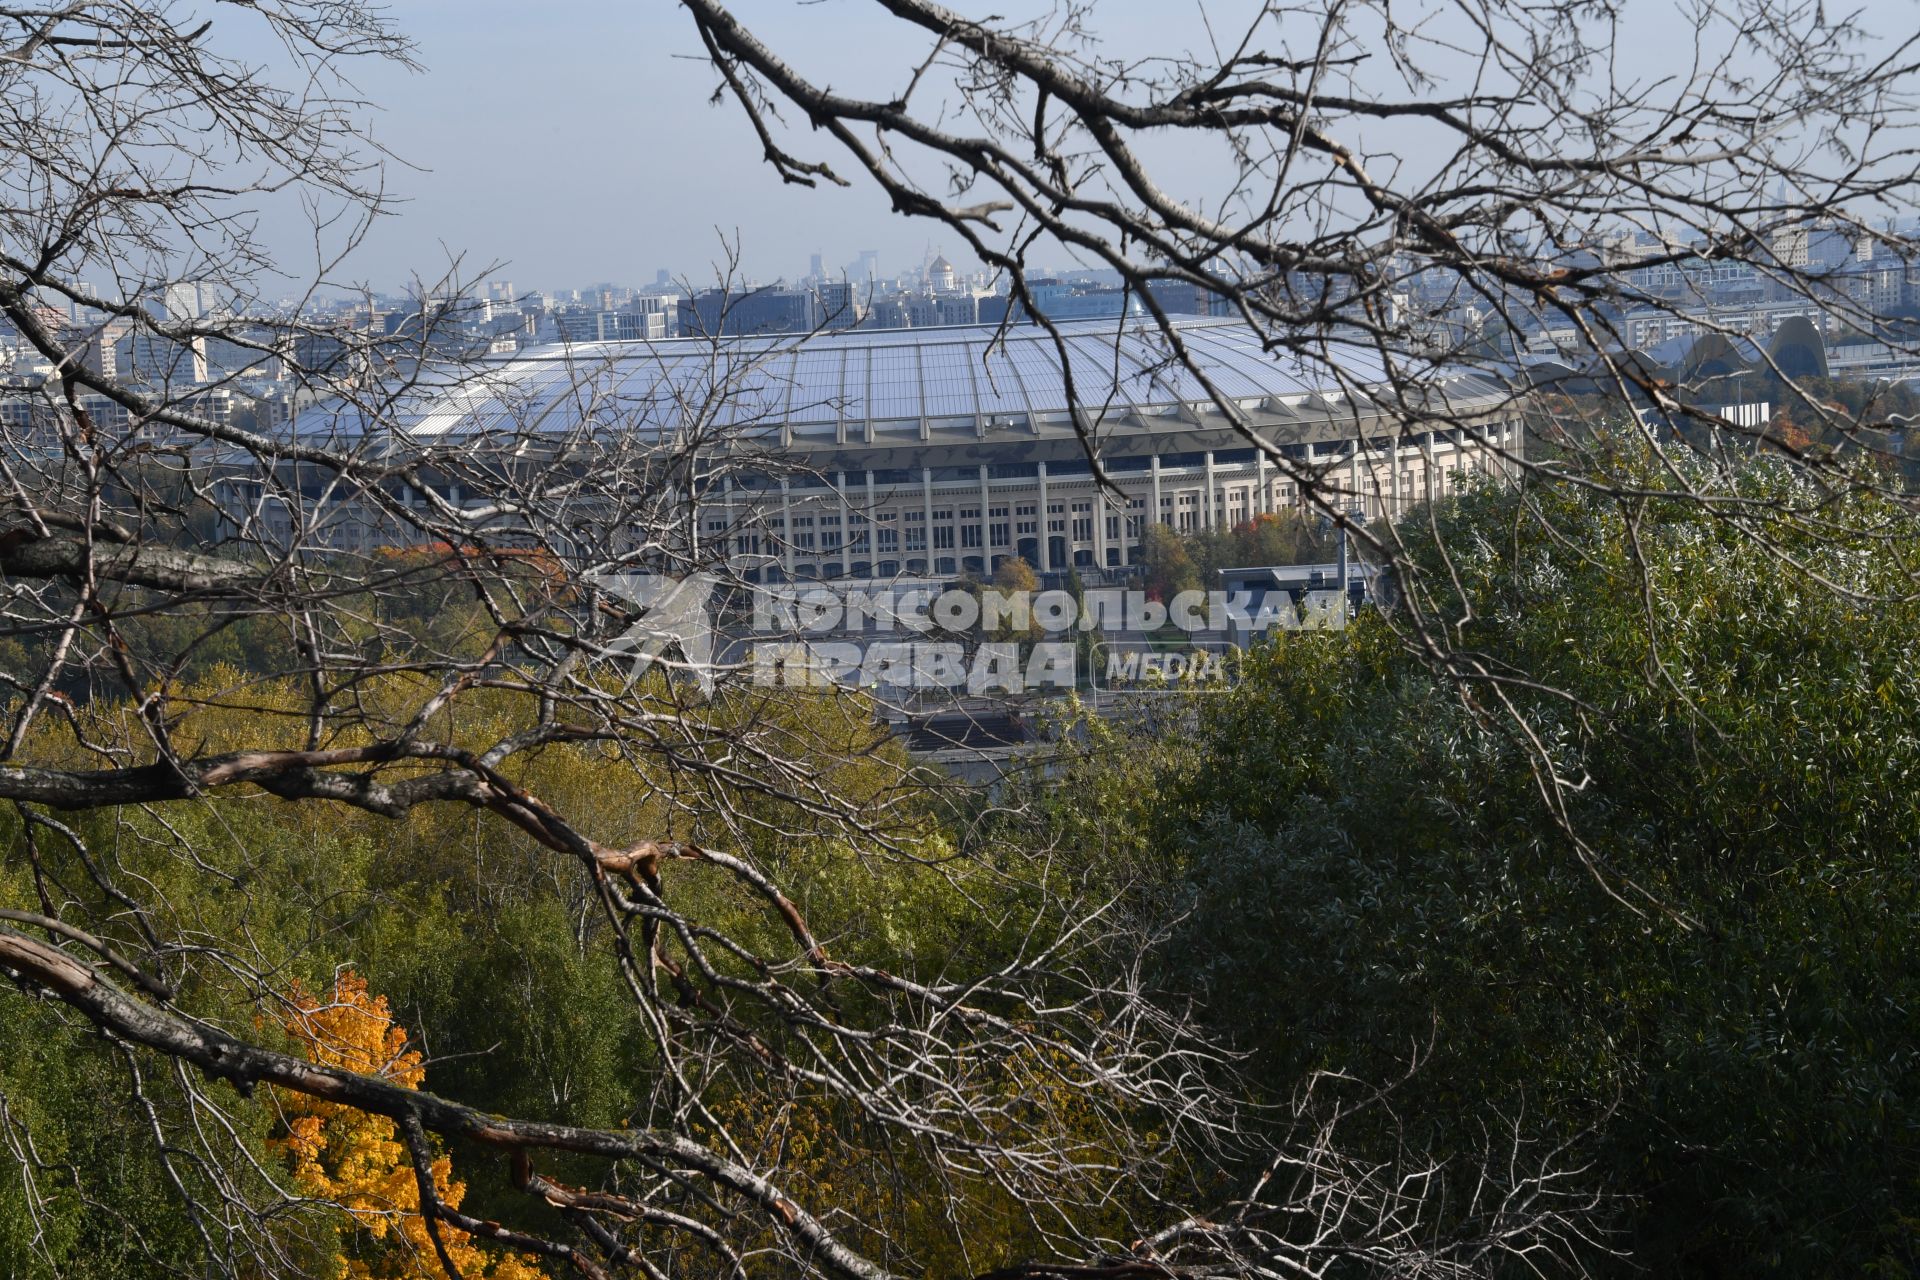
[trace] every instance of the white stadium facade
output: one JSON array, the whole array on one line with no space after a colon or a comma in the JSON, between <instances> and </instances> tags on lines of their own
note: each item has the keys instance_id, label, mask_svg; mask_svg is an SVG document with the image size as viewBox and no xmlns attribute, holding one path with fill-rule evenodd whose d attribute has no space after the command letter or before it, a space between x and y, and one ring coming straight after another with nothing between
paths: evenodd
<instances>
[{"instance_id":1,"label":"white stadium facade","mask_svg":"<svg viewBox=\"0 0 1920 1280\"><path fill-rule=\"evenodd\" d=\"M716 451L749 447L786 465L759 469L735 461L702 496L696 528L708 554L726 554L757 579L859 578L991 572L1004 557L1022 556L1041 572L1118 570L1139 560L1145 528L1154 521L1185 531L1227 527L1300 505L1296 483L1252 445L1190 372L1168 361L1165 337L1111 319L1061 323L1072 397L1053 334L1038 326L852 330L803 335L581 344L532 350L493 365L455 392L420 398L395 427L423 447L501 434L559 437L583 431L627 431L663 440L697 431ZM1326 477L1324 491L1376 518L1451 491L1470 473L1498 474L1524 447L1518 400L1500 380L1464 370L1439 370L1421 385L1429 414L1389 409L1367 393L1384 379L1380 358L1360 345L1328 342L1325 362L1306 365L1263 351L1253 330L1233 319L1192 318L1174 322L1190 357L1260 439ZM303 413L297 429L331 434L352 428L337 407ZM1097 485L1082 436L1092 439L1118 495Z\"/></svg>"}]
</instances>

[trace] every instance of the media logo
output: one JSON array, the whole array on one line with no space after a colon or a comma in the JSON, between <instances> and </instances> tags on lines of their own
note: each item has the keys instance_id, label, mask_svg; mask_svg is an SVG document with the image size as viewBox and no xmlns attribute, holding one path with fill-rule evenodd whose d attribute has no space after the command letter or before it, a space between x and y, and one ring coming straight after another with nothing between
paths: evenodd
<instances>
[{"instance_id":1,"label":"media logo","mask_svg":"<svg viewBox=\"0 0 1920 1280\"><path fill-rule=\"evenodd\" d=\"M658 574L603 575L592 579L599 588L641 609L642 617L607 647L611 652L633 653L630 674L637 681L656 661L671 668L677 664L666 655L673 646L680 650L678 669L684 669L697 680L703 692L711 694L717 681L714 663L716 627L710 605L717 578L698 572L679 578Z\"/></svg>"}]
</instances>

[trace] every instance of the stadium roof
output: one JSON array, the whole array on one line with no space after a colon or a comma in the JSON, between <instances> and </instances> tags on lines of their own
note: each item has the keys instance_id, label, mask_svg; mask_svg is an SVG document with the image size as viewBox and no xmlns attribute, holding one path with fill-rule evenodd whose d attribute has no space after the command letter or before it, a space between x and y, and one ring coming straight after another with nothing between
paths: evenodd
<instances>
[{"instance_id":1,"label":"stadium roof","mask_svg":"<svg viewBox=\"0 0 1920 1280\"><path fill-rule=\"evenodd\" d=\"M394 415L394 426L417 441L514 430L564 433L589 424L609 429L670 431L697 418L718 426L786 427L795 440L848 438L925 422L1002 424L1063 418L1070 408L1067 382L1053 335L1042 327L984 325L710 339L584 343L533 349L414 395ZM1328 342L1324 362L1262 352L1256 332L1237 320L1197 318L1174 321L1188 354L1227 399L1276 411L1320 400L1319 409L1385 380L1379 354L1355 343ZM1083 413L1161 415L1212 402L1197 378L1168 359L1165 339L1135 318L1061 322L1075 399ZM301 434L353 432L355 414L324 404L300 415ZM1493 392L1469 374L1434 377L1451 395Z\"/></svg>"}]
</instances>

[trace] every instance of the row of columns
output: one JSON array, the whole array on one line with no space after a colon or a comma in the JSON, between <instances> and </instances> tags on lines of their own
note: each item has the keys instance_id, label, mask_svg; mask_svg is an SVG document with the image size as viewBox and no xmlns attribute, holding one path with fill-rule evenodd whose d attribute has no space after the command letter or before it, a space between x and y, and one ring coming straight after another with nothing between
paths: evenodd
<instances>
[{"instance_id":1,"label":"row of columns","mask_svg":"<svg viewBox=\"0 0 1920 1280\"><path fill-rule=\"evenodd\" d=\"M1413 496L1403 491L1400 444L1391 439L1385 451L1386 484L1378 483L1378 452L1355 446L1349 460L1348 488L1358 501L1366 497L1362 479L1363 456L1368 477L1375 480L1375 494L1393 511ZM1052 564L1052 490L1046 462L1037 462L1034 482L1036 542L1041 573L1069 566ZM1212 528L1225 521L1227 505L1220 491L1214 451L1204 452L1199 512L1201 528ZM978 464L980 555L988 561L997 549L991 538L993 491L989 464ZM1257 452L1248 517L1271 513L1276 505L1271 498L1270 468L1265 454ZM783 565L790 574L795 569L794 500L789 481L780 481ZM921 514L925 527L925 551L930 563L937 549L933 511L935 496L931 467L920 467ZM1158 453L1149 458L1146 523L1162 522L1166 481ZM1109 541L1107 532L1108 500L1096 490L1092 496L1092 540L1097 564L1104 568ZM1426 501L1435 498L1436 457L1430 433L1419 441ZM1009 504L1008 535L1004 551L1016 551L1020 541L1015 494L1005 492L1001 499ZM843 533L852 528L852 509L842 473L838 472L841 483L832 488L839 501ZM865 474L865 495L868 512L878 507L876 485L870 470ZM1065 539L1071 548L1073 512L1070 499L1062 504ZM739 505L731 479L724 482L722 504L729 510ZM1126 545L1126 524L1131 508L1119 508L1122 547ZM959 546L963 539L956 521L954 554L973 549ZM904 529L899 554L906 554ZM1455 445L1456 454L1467 446Z\"/></svg>"}]
</instances>

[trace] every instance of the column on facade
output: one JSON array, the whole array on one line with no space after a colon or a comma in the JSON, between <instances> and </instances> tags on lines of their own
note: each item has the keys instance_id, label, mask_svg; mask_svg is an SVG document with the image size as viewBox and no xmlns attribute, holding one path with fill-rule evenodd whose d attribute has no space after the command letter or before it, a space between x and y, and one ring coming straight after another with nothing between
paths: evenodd
<instances>
[{"instance_id":1,"label":"column on facade","mask_svg":"<svg viewBox=\"0 0 1920 1280\"><path fill-rule=\"evenodd\" d=\"M980 494L980 536L983 573L991 573L993 566L993 545L991 539L991 522L989 468L987 464L981 464L978 469Z\"/></svg>"},{"instance_id":2,"label":"column on facade","mask_svg":"<svg viewBox=\"0 0 1920 1280\"><path fill-rule=\"evenodd\" d=\"M1356 432L1349 467L1347 511L1350 511L1357 507L1364 511L1364 489L1361 477L1361 461L1368 443L1367 439Z\"/></svg>"},{"instance_id":3,"label":"column on facade","mask_svg":"<svg viewBox=\"0 0 1920 1280\"><path fill-rule=\"evenodd\" d=\"M1214 465L1214 453L1209 449L1203 454L1204 489L1201 511L1201 525L1203 529L1213 529L1216 525L1215 507L1218 498Z\"/></svg>"},{"instance_id":4,"label":"column on facade","mask_svg":"<svg viewBox=\"0 0 1920 1280\"><path fill-rule=\"evenodd\" d=\"M879 565L881 554L879 535L881 527L877 519L878 514L873 471L869 468L865 473L865 515L868 543L868 555L871 562L871 573L876 576L880 575Z\"/></svg>"},{"instance_id":5,"label":"column on facade","mask_svg":"<svg viewBox=\"0 0 1920 1280\"><path fill-rule=\"evenodd\" d=\"M851 574L853 551L852 543L851 506L846 494L846 472L837 470L833 476L834 495L838 499L840 526L837 551L843 574Z\"/></svg>"},{"instance_id":6,"label":"column on facade","mask_svg":"<svg viewBox=\"0 0 1920 1280\"><path fill-rule=\"evenodd\" d=\"M1267 472L1267 457L1264 450L1256 448L1255 453L1256 474L1255 479L1255 494L1250 506L1250 516L1269 514L1273 509L1269 479Z\"/></svg>"},{"instance_id":7,"label":"column on facade","mask_svg":"<svg viewBox=\"0 0 1920 1280\"><path fill-rule=\"evenodd\" d=\"M1042 460L1037 465L1037 519L1039 564L1035 567L1042 573L1051 571L1049 499L1046 462Z\"/></svg>"},{"instance_id":8,"label":"column on facade","mask_svg":"<svg viewBox=\"0 0 1920 1280\"><path fill-rule=\"evenodd\" d=\"M922 477L923 518L925 523L924 549L926 571L929 576L935 573L935 546L936 540L933 524L933 493L930 467L921 467Z\"/></svg>"},{"instance_id":9,"label":"column on facade","mask_svg":"<svg viewBox=\"0 0 1920 1280\"><path fill-rule=\"evenodd\" d=\"M1107 546L1106 529L1109 496L1104 486L1096 483L1091 503L1093 522L1095 568L1105 569L1107 563Z\"/></svg>"},{"instance_id":10,"label":"column on facade","mask_svg":"<svg viewBox=\"0 0 1920 1280\"><path fill-rule=\"evenodd\" d=\"M790 482L784 478L780 481L781 489L781 506L782 516L781 553L787 577L791 578L795 568L795 548L796 538L790 488Z\"/></svg>"},{"instance_id":11,"label":"column on facade","mask_svg":"<svg viewBox=\"0 0 1920 1280\"><path fill-rule=\"evenodd\" d=\"M1150 499L1151 507L1143 526L1147 524L1162 522L1162 494L1160 456L1156 448L1150 459Z\"/></svg>"}]
</instances>

